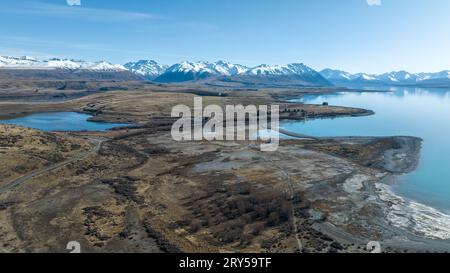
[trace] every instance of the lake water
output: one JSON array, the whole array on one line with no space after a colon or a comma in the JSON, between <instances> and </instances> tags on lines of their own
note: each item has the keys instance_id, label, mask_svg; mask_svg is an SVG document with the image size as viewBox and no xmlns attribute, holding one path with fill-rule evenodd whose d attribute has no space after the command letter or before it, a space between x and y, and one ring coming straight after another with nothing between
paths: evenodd
<instances>
[{"instance_id":1,"label":"lake water","mask_svg":"<svg viewBox=\"0 0 450 273\"><path fill-rule=\"evenodd\" d=\"M350 117L331 119L312 120L305 122L282 122L281 127L288 130L318 136L388 136L401 135L422 137L424 141L421 156L420 164L415 172L400 177L398 182L393 187L393 191L399 195L439 209L445 213L450 214L450 89L435 89L390 87L382 89L395 91L388 93L341 93L333 95L309 96L296 100L309 103L320 104L327 102L331 105L355 107L373 110L376 115L364 117Z\"/></svg>"},{"instance_id":2,"label":"lake water","mask_svg":"<svg viewBox=\"0 0 450 273\"><path fill-rule=\"evenodd\" d=\"M0 120L0 124L12 124L36 129L44 131L104 131L115 127L126 126L126 124L95 122L89 121L87 120L93 116L85 114L73 112L54 112L50 113L40 113L14 119L6 120Z\"/></svg>"}]
</instances>

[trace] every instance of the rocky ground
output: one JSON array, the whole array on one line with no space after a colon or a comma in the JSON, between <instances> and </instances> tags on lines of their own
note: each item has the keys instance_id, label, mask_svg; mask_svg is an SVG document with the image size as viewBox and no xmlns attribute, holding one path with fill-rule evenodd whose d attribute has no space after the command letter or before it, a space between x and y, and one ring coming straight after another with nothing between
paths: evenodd
<instances>
[{"instance_id":1,"label":"rocky ground","mask_svg":"<svg viewBox=\"0 0 450 273\"><path fill-rule=\"evenodd\" d=\"M7 125L0 125L0 155L2 164L0 164L0 186L4 186L4 182L11 180L26 174L33 170L40 169L72 157L78 153L86 152L90 147L89 142L83 141L83 139L77 138L55 133L45 133L30 129Z\"/></svg>"},{"instance_id":2,"label":"rocky ground","mask_svg":"<svg viewBox=\"0 0 450 273\"><path fill-rule=\"evenodd\" d=\"M189 104L195 94L175 90L149 90L103 93L55 104L23 104L11 103L2 105L2 114L12 116L26 112L75 110L92 113L97 120L131 122L138 126L97 133L44 133L9 125L1 135L2 152L8 156L0 158L7 175L1 178L0 189L19 176L39 169L48 164L63 161L67 158L91 151L88 156L30 179L7 191L0 191L0 252L65 252L68 241L79 241L84 252L366 252L366 245L370 240L389 241L387 251L398 252L418 250L412 246L398 243L407 233L391 226L388 218L389 206L381 197L376 185L396 175L414 169L419 155L421 140L410 137L366 138L337 138L310 140L283 140L278 151L273 153L261 152L257 142L174 142L170 136L171 119L166 116L171 106L182 102ZM304 113L324 116L370 114L368 110L326 106L279 104L292 110L283 113L301 119ZM279 91L269 90L250 98L231 90L226 96L205 96L203 101L221 105L237 101L259 103L274 102L273 95ZM10 171L20 163L29 162L17 171ZM98 151L92 152L96 143L101 143ZM44 162L34 160L37 154Z\"/></svg>"}]
</instances>

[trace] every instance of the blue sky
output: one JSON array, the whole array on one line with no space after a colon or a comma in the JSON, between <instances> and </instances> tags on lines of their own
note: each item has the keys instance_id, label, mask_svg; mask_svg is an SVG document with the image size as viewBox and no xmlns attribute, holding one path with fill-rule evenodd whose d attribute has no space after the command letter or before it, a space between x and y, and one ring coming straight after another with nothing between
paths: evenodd
<instances>
[{"instance_id":1,"label":"blue sky","mask_svg":"<svg viewBox=\"0 0 450 273\"><path fill-rule=\"evenodd\" d=\"M1 0L0 17L0 55L27 55L39 57L64 57L89 60L106 60L116 63L123 63L131 60L150 59L169 64L185 60L204 61L225 60L251 66L261 64L284 64L294 62L302 62L316 69L330 67L355 72L379 73L394 70L406 69L412 72L450 70L450 0L381 0L381 5L369 6L366 0L126 0L81 0L81 6L69 6L65 0Z\"/></svg>"}]
</instances>

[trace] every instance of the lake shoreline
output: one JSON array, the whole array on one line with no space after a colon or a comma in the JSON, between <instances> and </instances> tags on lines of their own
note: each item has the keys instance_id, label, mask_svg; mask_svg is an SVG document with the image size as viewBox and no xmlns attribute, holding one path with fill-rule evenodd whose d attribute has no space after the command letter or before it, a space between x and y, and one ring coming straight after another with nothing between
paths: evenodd
<instances>
[{"instance_id":1,"label":"lake shoreline","mask_svg":"<svg viewBox=\"0 0 450 273\"><path fill-rule=\"evenodd\" d=\"M152 187L146 183L148 175L153 175L159 171L146 166L146 160L155 164L161 159L160 166L175 167L164 172L166 176L177 181L180 176L202 185L198 190L210 185L203 185L206 175L218 183L224 183L223 177L233 177L239 170L241 156L252 162L254 174L243 169L239 177L257 177L257 183L250 179L246 182L257 188L263 186L262 180L277 184L276 189L282 191L286 187L283 173L288 173L290 177L300 176L295 181L295 187L300 203L293 203L300 230L306 243L311 244L310 249L318 250L329 241L316 233L328 235L335 242L345 246L346 252L361 252L361 248L357 249L354 243L364 246L370 240L379 240L393 252L433 250L433 243L428 244L420 248L413 244L404 244L401 238L409 238L411 242L420 241L407 228L396 227L389 223L390 202L376 185L401 173L409 172L416 168L420 150L421 139L412 137L327 137L316 140L282 140L278 158L280 166L271 162L272 156L256 151L244 143L229 145L218 143L191 143L187 145L173 142L169 136L171 120L164 110L175 103L173 94L168 94L141 92L113 92L56 105L34 105L25 110L59 109L73 109L77 112L94 114L92 120L107 122L128 122L135 125L127 129L121 128L107 132L75 133L70 135L94 135L108 138L100 153L108 156L124 166L113 172L115 178L119 169L127 182L129 171L134 173L133 181L143 181L141 187ZM312 113L311 119L367 115L373 115L373 111L358 108L290 103L286 106L290 109L303 109ZM184 237L173 233L167 229L169 219L158 219L161 233L173 239L172 243L180 245L189 250ZM135 160L142 160L137 163L138 171L125 164L122 153ZM246 99L238 96L234 98L227 97L227 102L241 102ZM128 198L139 200L139 193L130 190ZM299 120L291 114L285 111L283 119ZM193 154L183 160L180 156L191 149ZM270 173L260 172L263 165L265 169L274 168ZM261 102L287 104L275 101L271 98ZM158 99L165 103L167 107L160 107ZM150 108L145 102L153 102L158 101ZM173 157L169 165L166 162L166 157ZM170 151L184 151L181 155ZM409 217L408 210L404 210L405 217ZM185 188L185 192L191 192L192 188ZM211 174L208 168L216 167ZM203 145L211 146L203 151ZM444 249L444 243L436 249ZM422 237L427 242L435 242ZM185 100L193 98L190 94ZM206 160L209 165L202 166ZM270 190L275 187L270 183ZM224 244L221 249L227 249ZM183 187L183 183L176 186ZM16 106L15 109L24 109ZM209 162L217 160L214 164Z\"/></svg>"},{"instance_id":2,"label":"lake shoreline","mask_svg":"<svg viewBox=\"0 0 450 273\"><path fill-rule=\"evenodd\" d=\"M410 198L394 193L389 185L397 184L397 177L402 174L390 174L376 182L376 189L370 189L366 192L374 196L387 206L384 209L386 217L390 224L383 227L387 230L391 230L398 238L386 240L385 243L391 247L397 245L401 245L406 249L423 252L428 251L449 251L450 240L450 230L446 227L450 226L450 216L434 207L415 201L414 198ZM411 153L413 162L406 162L406 166L410 165L401 173L409 174L417 171L421 148L413 146ZM396 163L388 160L384 166L386 170L391 171L395 170ZM352 104L351 102L344 105L359 105L357 104ZM386 157L393 156L388 153ZM325 102L328 98L322 98ZM311 133L307 130L306 132Z\"/></svg>"},{"instance_id":3,"label":"lake shoreline","mask_svg":"<svg viewBox=\"0 0 450 273\"><path fill-rule=\"evenodd\" d=\"M361 235L373 233L372 240L379 241L383 249L389 252L411 252L450 251L450 240L429 237L432 233L420 235L420 232L440 221L440 216L450 220L449 216L437 213L433 208L428 207L427 211L432 211L437 218L430 219L430 223L424 223L425 228L420 229L404 225L399 225L395 222L402 217L406 219L423 218L424 212L420 215L408 208L410 201L396 195L390 190L390 186L395 182L398 176L414 171L419 162L422 139L413 137L401 136L393 137L350 137L320 138L319 142L354 143L362 143L383 140L392 140L400 145L400 148L383 150L382 161L375 166L381 171L371 175L361 175L351 176L342 180L332 180L336 184L333 191L339 188L341 183L345 190L345 199L340 193L336 194L342 199L339 206L349 208L344 210L338 210L332 213L337 216L336 220L323 222L319 221L313 224L314 228L342 244L363 244L371 241ZM323 206L328 203L333 204L335 197L324 195L324 189L320 187L317 189L309 188L311 198L323 197ZM365 214L370 215L370 219L366 219L360 215L356 217L360 212L354 211L352 207L367 207ZM350 232L352 225L362 223L359 232ZM353 219L349 222L340 219ZM377 160L375 156L373 160Z\"/></svg>"},{"instance_id":4,"label":"lake shoreline","mask_svg":"<svg viewBox=\"0 0 450 273\"><path fill-rule=\"evenodd\" d=\"M93 121L91 120L93 116L85 113L68 111L69 112L42 112L11 119L6 119L0 120L0 124L9 124L18 126L22 126L27 128L50 132L72 132L95 131L101 131L110 130L119 127L125 127L128 125L126 124L111 123L99 121Z\"/></svg>"}]
</instances>

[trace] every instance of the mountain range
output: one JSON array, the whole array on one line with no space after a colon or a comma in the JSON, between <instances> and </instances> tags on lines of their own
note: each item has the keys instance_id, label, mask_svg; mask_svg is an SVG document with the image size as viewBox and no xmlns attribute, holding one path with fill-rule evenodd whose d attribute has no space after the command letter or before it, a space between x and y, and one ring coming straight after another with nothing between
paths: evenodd
<instances>
[{"instance_id":1,"label":"mountain range","mask_svg":"<svg viewBox=\"0 0 450 273\"><path fill-rule=\"evenodd\" d=\"M123 65L110 63L105 61L89 62L78 60L56 58L41 60L26 56L20 57L0 56L0 69L33 70L46 70L96 72L115 72L128 73L152 81L163 83L178 83L185 82L232 86L245 86L249 87L264 86L278 87L287 86L343 86L367 84L400 85L431 86L450 86L450 70L434 73L410 73L406 71L391 72L378 75L363 73L354 74L339 70L327 69L318 72L302 63L294 63L286 65L268 65L264 64L254 67L249 67L224 61L210 62L191 62L187 61L175 64L171 66L160 64L152 60L141 60L134 62L129 62Z\"/></svg>"},{"instance_id":2,"label":"mountain range","mask_svg":"<svg viewBox=\"0 0 450 273\"><path fill-rule=\"evenodd\" d=\"M105 71L109 72L118 71L127 71L127 68L121 65L113 64L104 61L94 62L88 62L80 60L67 59L53 58L45 60L39 60L28 56L18 57L4 56L0 56L0 68L5 69L60 69L77 70L100 71Z\"/></svg>"},{"instance_id":3,"label":"mountain range","mask_svg":"<svg viewBox=\"0 0 450 273\"><path fill-rule=\"evenodd\" d=\"M320 71L320 74L335 85L338 86L346 86L354 84L357 85L366 84L371 85L375 84L390 85L415 86L446 87L450 86L450 69L435 73L410 73L406 71L398 71L381 74L375 74L359 73L353 74L340 70L327 69Z\"/></svg>"},{"instance_id":4,"label":"mountain range","mask_svg":"<svg viewBox=\"0 0 450 273\"><path fill-rule=\"evenodd\" d=\"M208 62L184 62L173 65L158 77L154 79L157 82L169 83L172 82L187 82L198 81L217 84L229 84L231 83L249 86L260 86L264 85L277 86L331 86L333 85L319 74L319 73L303 64L299 63L282 66L277 65L273 66L265 65L261 65L250 68L242 65L229 63L222 61L212 63Z\"/></svg>"},{"instance_id":5,"label":"mountain range","mask_svg":"<svg viewBox=\"0 0 450 273\"><path fill-rule=\"evenodd\" d=\"M155 61L151 60L140 60L136 62L128 62L123 66L131 72L139 75L149 80L153 80L161 75L167 70L168 66L159 64Z\"/></svg>"}]
</instances>

